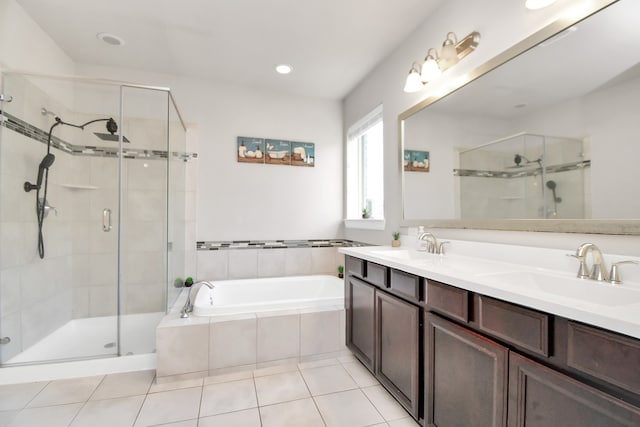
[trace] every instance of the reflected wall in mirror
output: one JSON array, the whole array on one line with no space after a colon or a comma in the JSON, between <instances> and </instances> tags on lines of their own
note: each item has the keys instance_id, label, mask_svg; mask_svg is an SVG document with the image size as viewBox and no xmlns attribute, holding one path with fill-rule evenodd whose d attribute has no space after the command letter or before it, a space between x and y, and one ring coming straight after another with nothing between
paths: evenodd
<instances>
[{"instance_id":1,"label":"reflected wall in mirror","mask_svg":"<svg viewBox=\"0 0 640 427\"><path fill-rule=\"evenodd\" d=\"M630 220L625 223L637 228L640 217L640 76L640 25L636 22L640 12L640 1L620 0L540 43L461 88L421 109L415 107L400 115L401 149L430 151L430 174L403 172L403 209L405 224L415 220L461 220L453 226L466 227L465 220L497 220L495 228L512 228L505 219L568 220ZM524 229L536 229L535 222L530 222Z\"/></svg>"}]
</instances>

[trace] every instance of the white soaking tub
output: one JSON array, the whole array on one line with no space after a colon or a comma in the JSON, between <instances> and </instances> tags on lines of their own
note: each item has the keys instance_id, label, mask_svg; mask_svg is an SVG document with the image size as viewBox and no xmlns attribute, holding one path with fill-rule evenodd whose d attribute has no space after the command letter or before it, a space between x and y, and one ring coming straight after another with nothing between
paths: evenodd
<instances>
[{"instance_id":1,"label":"white soaking tub","mask_svg":"<svg viewBox=\"0 0 640 427\"><path fill-rule=\"evenodd\" d=\"M313 276L299 276L219 281L209 282L214 285L213 291L206 286L201 286L194 301L193 315L198 316L213 316L264 312L268 311L344 306L344 289L343 280L331 275L317 275Z\"/></svg>"}]
</instances>

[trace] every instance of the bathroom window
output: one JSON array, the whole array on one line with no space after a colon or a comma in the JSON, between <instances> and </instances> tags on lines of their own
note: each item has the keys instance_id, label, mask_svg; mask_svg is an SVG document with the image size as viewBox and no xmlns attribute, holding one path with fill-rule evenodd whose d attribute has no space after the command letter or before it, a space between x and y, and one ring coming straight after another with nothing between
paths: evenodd
<instances>
[{"instance_id":1,"label":"bathroom window","mask_svg":"<svg viewBox=\"0 0 640 427\"><path fill-rule=\"evenodd\" d=\"M382 106L379 106L349 128L347 134L347 227L353 226L361 228L380 228L375 225L384 225L384 190L383 167L383 133ZM363 226L363 221L356 223L349 220L361 220L366 218L370 224Z\"/></svg>"}]
</instances>

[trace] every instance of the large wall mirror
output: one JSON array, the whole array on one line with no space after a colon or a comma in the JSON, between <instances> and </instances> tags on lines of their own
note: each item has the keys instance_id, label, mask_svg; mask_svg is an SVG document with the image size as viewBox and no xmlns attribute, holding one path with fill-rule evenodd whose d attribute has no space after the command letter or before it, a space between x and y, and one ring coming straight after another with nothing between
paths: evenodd
<instances>
[{"instance_id":1,"label":"large wall mirror","mask_svg":"<svg viewBox=\"0 0 640 427\"><path fill-rule=\"evenodd\" d=\"M640 234L640 24L640 0L619 0L578 22L553 24L471 73L468 84L437 99L428 99L401 114L399 119L403 177L403 225L420 224L443 227L620 234Z\"/></svg>"}]
</instances>

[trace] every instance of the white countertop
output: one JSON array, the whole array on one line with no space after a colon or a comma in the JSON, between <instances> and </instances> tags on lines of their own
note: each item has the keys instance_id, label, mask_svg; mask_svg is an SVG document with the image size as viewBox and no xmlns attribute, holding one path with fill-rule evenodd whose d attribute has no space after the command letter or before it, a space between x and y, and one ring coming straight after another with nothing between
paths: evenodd
<instances>
[{"instance_id":1,"label":"white countertop","mask_svg":"<svg viewBox=\"0 0 640 427\"><path fill-rule=\"evenodd\" d=\"M444 255L431 254L406 247L394 248L387 246L349 247L340 248L339 252L474 292L634 337L640 339L640 283L636 282L639 266L632 265L620 272L624 283L619 285L576 278L578 264L576 260L565 256L569 251L550 249L454 241L451 245L451 252ZM605 254L605 261L609 269L610 263L630 258ZM469 252L480 254L471 256Z\"/></svg>"}]
</instances>

